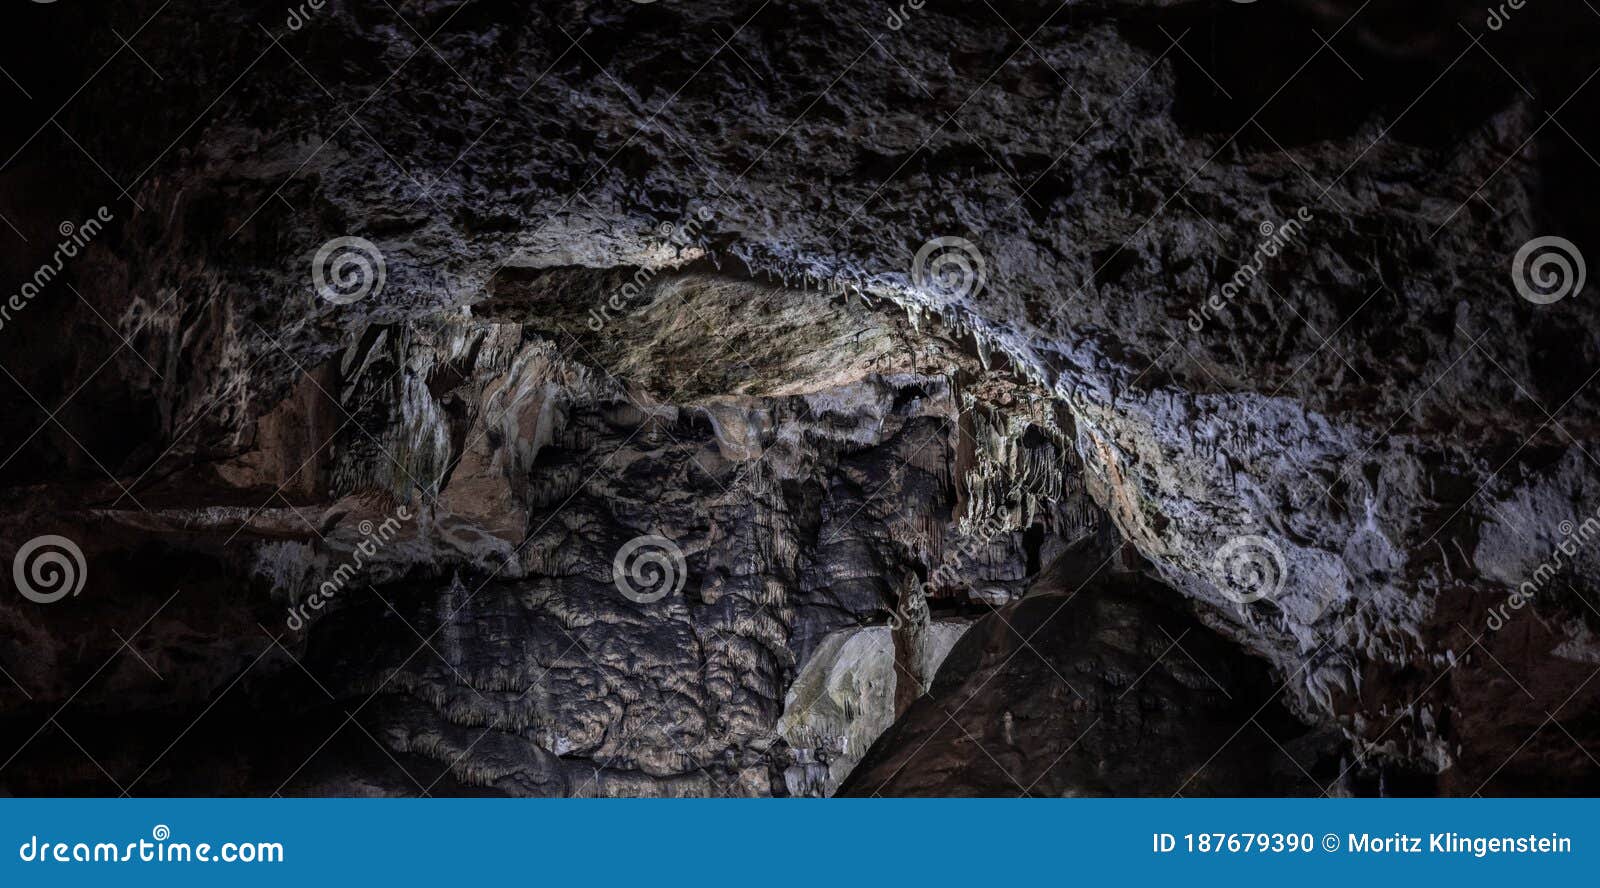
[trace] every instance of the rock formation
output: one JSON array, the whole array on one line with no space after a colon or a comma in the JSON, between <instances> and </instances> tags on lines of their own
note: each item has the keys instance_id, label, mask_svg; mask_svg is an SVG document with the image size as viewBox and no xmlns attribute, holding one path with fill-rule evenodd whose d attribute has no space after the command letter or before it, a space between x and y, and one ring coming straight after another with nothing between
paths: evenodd
<instances>
[{"instance_id":1,"label":"rock formation","mask_svg":"<svg viewBox=\"0 0 1600 888\"><path fill-rule=\"evenodd\" d=\"M1600 339L1581 257L1595 255L1597 15L1583 5L1525 7L1497 20L1469 3L1116 1L878 6L805 2L320 3L297 6L133 0L108 12L63 2L9 11L3 99L13 135L0 165L1 407L0 790L27 793L785 794L827 792L1012 793L1000 772L1029 772L1036 793L1321 792L1560 793L1599 787L1600 465L1594 455ZM949 694L973 701L963 737L938 736ZM1082 709L1059 697L1049 679L1082 670ZM954 624L971 625L934 676L924 675ZM1205 682L1175 652L1144 662L1175 631Z\"/></svg>"}]
</instances>

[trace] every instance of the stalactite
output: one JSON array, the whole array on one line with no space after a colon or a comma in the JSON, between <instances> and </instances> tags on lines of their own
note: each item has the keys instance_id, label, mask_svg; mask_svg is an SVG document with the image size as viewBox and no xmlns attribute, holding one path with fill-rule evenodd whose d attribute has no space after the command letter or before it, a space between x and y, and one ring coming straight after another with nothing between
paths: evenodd
<instances>
[{"instance_id":1,"label":"stalactite","mask_svg":"<svg viewBox=\"0 0 1600 888\"><path fill-rule=\"evenodd\" d=\"M467 598L465 588L457 571L452 577L451 583L439 597L437 617L441 628L439 645L441 655L450 669L455 671L464 661L460 628L463 614L459 613Z\"/></svg>"}]
</instances>

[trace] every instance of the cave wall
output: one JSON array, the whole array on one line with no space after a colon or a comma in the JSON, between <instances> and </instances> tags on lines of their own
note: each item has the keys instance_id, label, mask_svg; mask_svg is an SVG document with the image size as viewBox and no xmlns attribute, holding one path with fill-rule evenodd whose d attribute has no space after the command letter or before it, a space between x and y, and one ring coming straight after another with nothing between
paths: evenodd
<instances>
[{"instance_id":1,"label":"cave wall","mask_svg":"<svg viewBox=\"0 0 1600 888\"><path fill-rule=\"evenodd\" d=\"M729 516L728 565L700 564L716 527L620 485L585 492L583 451L623 430L670 429L719 466L807 421L792 399L828 393L874 430L830 422L829 436L908 455L870 419L929 373L920 350L935 330L973 363L1052 397L1018 412L1040 433L1073 441L1084 488L1161 579L1198 603L1200 620L1269 663L1300 718L1344 731L1362 761L1444 774L1444 792L1553 787L1591 763L1596 561L1574 532L1596 513L1594 300L1582 292L1545 305L1519 297L1514 257L1533 238L1559 234L1593 255L1592 58L1597 19L1582 6L1531 10L1495 30L1468 4L1151 2L932 4L892 19L880 8L817 3L330 4L292 21L274 6L124 3L113 14L132 51L84 6L24 9L5 38L24 92L5 94L22 143L0 170L13 244L0 263L7 280L29 281L69 221L111 217L53 285L5 323L4 464L7 560L40 532L77 529L97 566L163 549L202 553L237 573L228 536L281 547L260 557L280 598L319 569L315 530L360 540L327 513L372 518L401 502L418 508L416 558L436 561L431 583L511 557L517 583L601 564L644 516L688 532L691 571L729 570L727 601L774 602L769 563L758 514L783 511L786 484L825 491L876 469L803 452L745 481L769 485L719 505L680 458L653 486L686 485ZM928 571L939 526L965 515L964 484L913 464L908 532L871 531L877 579L820 610L862 620L911 560ZM748 717L769 727L804 651L841 624L825 618L750 635ZM93 618L21 609L6 664L41 707L67 696L99 657L60 671L25 665ZM729 280L737 295L619 325L603 306L641 274L654 291L677 274ZM814 303L900 321L877 354L806 338ZM637 508L593 536L536 529L528 518L569 492ZM358 300L318 293L319 254L342 237L371 245ZM986 424L1009 423L1001 394L955 382L937 412L948 426L972 392ZM790 294L742 330L715 307L766 285ZM1017 554L993 576L962 578L1006 602L1039 559ZM397 732L385 746L436 759L456 749L449 737ZM689 758L735 750L721 778L743 780L750 746L731 732ZM1033 503L1025 490L1003 506L1020 521L1082 504ZM805 572L789 564L776 573L788 599ZM207 641L238 666L240 640ZM584 728L601 760L621 748ZM161 602L165 578L134 600ZM1534 580L1531 606L1507 606ZM613 313L640 319L635 295ZM421 580L399 562L393 582Z\"/></svg>"}]
</instances>

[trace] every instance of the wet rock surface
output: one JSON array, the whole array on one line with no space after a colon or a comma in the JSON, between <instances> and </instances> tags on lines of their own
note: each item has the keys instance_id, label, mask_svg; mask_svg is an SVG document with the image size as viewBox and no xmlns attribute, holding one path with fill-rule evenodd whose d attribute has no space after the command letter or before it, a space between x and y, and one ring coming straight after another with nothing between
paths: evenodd
<instances>
[{"instance_id":1,"label":"wet rock surface","mask_svg":"<svg viewBox=\"0 0 1600 888\"><path fill-rule=\"evenodd\" d=\"M924 589L931 620L1037 607L1020 593L1049 566L1075 564L1083 587L1111 554L1191 602L1202 629L1264 663L1281 706L1317 737L1336 730L1349 746L1322 787L1490 794L1594 791L1600 660L1600 465L1593 456L1600 346L1592 287L1544 304L1519 294L1518 250L1549 235L1596 256L1593 70L1600 18L1582 4L1523 10L1496 24L1471 4L1150 2L942 4L904 12L827 3L336 3L309 10L177 0L8 11L5 111L16 135L0 168L0 276L18 295L0 325L0 559L11 565L43 534L74 540L88 569L80 594L43 606L7 590L0 604L0 786L11 792L405 792L628 793L783 793L794 756L776 732L793 680L829 633L901 620L903 589ZM669 538L683 555L683 588L648 606L619 595L611 561L638 536ZM1072 761L1050 791L1152 791L1175 774L1101 782ZM368 259L354 294L328 288L324 250L336 244ZM334 578L340 593L290 631L285 615ZM936 239L959 261L918 276L919 252ZM1063 635L1067 662L1093 655L1093 633ZM1197 691L1195 718L1228 721L1231 709ZM916 633L896 623L897 659L914 659ZM993 774L943 772L969 789L994 788Z\"/></svg>"}]
</instances>

